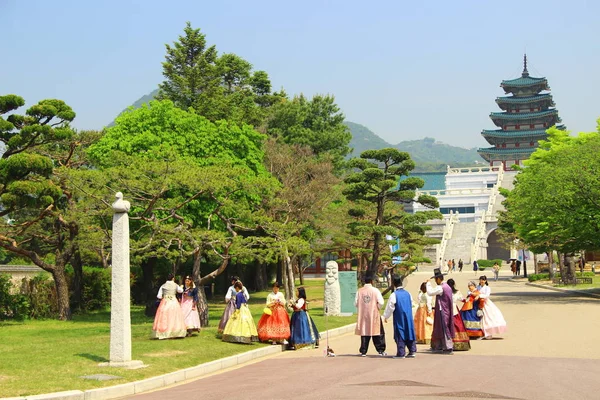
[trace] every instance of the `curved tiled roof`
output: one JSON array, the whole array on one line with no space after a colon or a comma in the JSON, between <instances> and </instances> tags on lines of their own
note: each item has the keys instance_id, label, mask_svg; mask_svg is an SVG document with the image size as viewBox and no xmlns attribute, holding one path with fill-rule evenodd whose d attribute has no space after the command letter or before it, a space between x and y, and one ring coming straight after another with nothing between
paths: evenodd
<instances>
[{"instance_id":1,"label":"curved tiled roof","mask_svg":"<svg viewBox=\"0 0 600 400\"><path fill-rule=\"evenodd\" d=\"M552 95L548 93L546 94L542 94L533 96L515 97L516 96L497 97L495 101L499 104L501 103L516 104L524 104L537 102L547 100L552 100Z\"/></svg>"},{"instance_id":2,"label":"curved tiled roof","mask_svg":"<svg viewBox=\"0 0 600 400\"><path fill-rule=\"evenodd\" d=\"M479 153L492 154L530 154L538 148L536 147L529 147L507 148L497 148L493 147L491 148L480 148L476 151Z\"/></svg>"},{"instance_id":3,"label":"curved tiled roof","mask_svg":"<svg viewBox=\"0 0 600 400\"><path fill-rule=\"evenodd\" d=\"M543 111L524 113L493 112L489 114L492 120L496 119L505 120L528 120L550 116L555 115L558 117L558 109L551 109ZM559 117L556 121L560 121Z\"/></svg>"},{"instance_id":4,"label":"curved tiled roof","mask_svg":"<svg viewBox=\"0 0 600 400\"><path fill-rule=\"evenodd\" d=\"M536 78L527 76L523 76L514 79L506 80L502 80L501 85L502 87L507 86L530 86L542 84L547 84L547 79L544 77L540 78Z\"/></svg>"},{"instance_id":5,"label":"curved tiled roof","mask_svg":"<svg viewBox=\"0 0 600 400\"><path fill-rule=\"evenodd\" d=\"M503 138L511 138L532 137L545 136L547 134L545 129L539 129L537 130L516 130L512 131L494 130L483 130L481 134L485 137Z\"/></svg>"}]
</instances>

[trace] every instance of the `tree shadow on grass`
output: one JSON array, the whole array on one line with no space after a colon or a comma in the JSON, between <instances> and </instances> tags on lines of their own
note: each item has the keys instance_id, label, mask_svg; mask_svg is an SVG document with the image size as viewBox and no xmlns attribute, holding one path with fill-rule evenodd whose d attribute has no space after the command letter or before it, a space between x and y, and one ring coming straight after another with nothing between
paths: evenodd
<instances>
[{"instance_id":1,"label":"tree shadow on grass","mask_svg":"<svg viewBox=\"0 0 600 400\"><path fill-rule=\"evenodd\" d=\"M100 363L101 362L107 362L109 361L107 358L99 356L94 354L84 353L78 353L74 355L81 357L86 358L92 361Z\"/></svg>"}]
</instances>

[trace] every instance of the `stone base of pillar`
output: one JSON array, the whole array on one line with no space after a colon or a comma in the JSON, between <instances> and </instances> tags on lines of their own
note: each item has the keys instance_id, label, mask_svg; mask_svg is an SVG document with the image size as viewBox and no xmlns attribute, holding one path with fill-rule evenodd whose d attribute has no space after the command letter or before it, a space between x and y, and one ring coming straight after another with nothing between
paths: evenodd
<instances>
[{"instance_id":1,"label":"stone base of pillar","mask_svg":"<svg viewBox=\"0 0 600 400\"><path fill-rule=\"evenodd\" d=\"M142 361L136 360L130 360L132 361L115 362L117 361L104 362L99 364L100 367L112 367L130 369L137 369L147 367Z\"/></svg>"}]
</instances>

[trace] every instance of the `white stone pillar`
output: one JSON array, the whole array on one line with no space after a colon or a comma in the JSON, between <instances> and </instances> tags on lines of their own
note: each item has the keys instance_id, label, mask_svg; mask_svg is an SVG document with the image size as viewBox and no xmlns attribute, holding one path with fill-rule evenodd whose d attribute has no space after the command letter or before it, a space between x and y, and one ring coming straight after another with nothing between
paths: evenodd
<instances>
[{"instance_id":1,"label":"white stone pillar","mask_svg":"<svg viewBox=\"0 0 600 400\"><path fill-rule=\"evenodd\" d=\"M141 361L132 361L131 338L130 293L130 257L128 212L130 208L130 203L123 200L123 194L119 191L116 195L117 200L112 205L114 211L112 237L112 271L111 294L111 318L110 341L110 351L109 362L99 364L103 366L137 368L144 366Z\"/></svg>"}]
</instances>

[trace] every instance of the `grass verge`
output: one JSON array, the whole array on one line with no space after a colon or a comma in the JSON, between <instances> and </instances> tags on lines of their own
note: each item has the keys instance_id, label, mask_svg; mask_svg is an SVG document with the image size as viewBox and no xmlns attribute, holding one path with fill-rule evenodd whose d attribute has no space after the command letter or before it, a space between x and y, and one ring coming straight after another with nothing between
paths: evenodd
<instances>
[{"instance_id":1,"label":"grass verge","mask_svg":"<svg viewBox=\"0 0 600 400\"><path fill-rule=\"evenodd\" d=\"M84 390L114 385L156 376L258 348L264 344L245 345L226 343L216 337L217 326L225 305L221 296L210 303L210 326L202 330L199 335L191 338L172 340L149 340L154 319L145 316L141 307L134 306L131 311L133 360L142 360L149 367L136 370L127 370L98 367L98 363L108 361L110 330L110 313L106 311L74 316L73 321L37 320L0 323L0 397L23 396L67 390ZM320 331L325 331L325 318L323 314L323 279L305 280L310 313ZM250 308L256 322L260 318L269 291L251 293ZM331 329L355 322L355 317L328 317L327 328ZM80 377L95 374L119 375L119 379L108 381L85 380Z\"/></svg>"}]
</instances>

